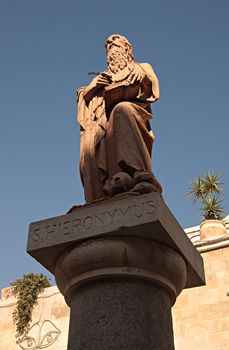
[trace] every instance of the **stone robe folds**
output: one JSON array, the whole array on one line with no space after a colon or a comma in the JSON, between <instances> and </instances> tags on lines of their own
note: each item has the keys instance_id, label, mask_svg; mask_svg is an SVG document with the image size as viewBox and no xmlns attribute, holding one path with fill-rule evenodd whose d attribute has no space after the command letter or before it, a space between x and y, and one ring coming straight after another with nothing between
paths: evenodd
<instances>
[{"instance_id":1,"label":"stone robe folds","mask_svg":"<svg viewBox=\"0 0 229 350\"><path fill-rule=\"evenodd\" d=\"M107 178L114 175L118 172L123 171L131 175L137 170L151 171L151 153L154 137L149 122L152 117L150 104L159 98L159 85L158 80L151 66L145 63L134 63L137 70L142 69L147 75L146 82L133 84L134 85L126 84L124 80L120 83L114 83L104 88L99 89L91 98L89 102L85 98L87 90L87 86L77 90L78 98L78 111L77 118L80 125L80 170L81 178L84 189L86 202L90 202L97 199L104 197L103 188L105 182ZM93 89L93 84L95 85L96 79L95 77L90 85Z\"/></svg>"}]
</instances>

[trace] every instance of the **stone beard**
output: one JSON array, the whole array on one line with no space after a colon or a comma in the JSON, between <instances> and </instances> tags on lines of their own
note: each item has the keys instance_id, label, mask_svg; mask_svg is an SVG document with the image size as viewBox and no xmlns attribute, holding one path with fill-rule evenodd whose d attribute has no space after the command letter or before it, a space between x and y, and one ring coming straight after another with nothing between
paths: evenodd
<instances>
[{"instance_id":1,"label":"stone beard","mask_svg":"<svg viewBox=\"0 0 229 350\"><path fill-rule=\"evenodd\" d=\"M108 50L107 55L108 72L110 71L115 74L127 67L129 61L127 53L125 49L121 47L116 47L116 46Z\"/></svg>"},{"instance_id":2,"label":"stone beard","mask_svg":"<svg viewBox=\"0 0 229 350\"><path fill-rule=\"evenodd\" d=\"M116 34L109 37L106 42L106 48L108 69L96 76L87 87L78 89L78 113L77 118L81 127L80 150L80 169L81 177L84 188L86 202L91 202L95 200L129 191L140 193L147 193L153 191L162 192L162 188L151 171L151 153L154 137L149 121L152 117L150 104L159 98L159 82L150 64L134 62L130 42L124 37Z\"/></svg>"}]
</instances>

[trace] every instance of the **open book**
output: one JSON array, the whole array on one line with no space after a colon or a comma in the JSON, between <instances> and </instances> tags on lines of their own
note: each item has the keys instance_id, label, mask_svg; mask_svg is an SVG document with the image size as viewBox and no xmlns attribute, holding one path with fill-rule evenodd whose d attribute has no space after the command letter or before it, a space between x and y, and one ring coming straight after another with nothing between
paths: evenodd
<instances>
[{"instance_id":1,"label":"open book","mask_svg":"<svg viewBox=\"0 0 229 350\"><path fill-rule=\"evenodd\" d=\"M110 109L111 107L119 102L126 101L130 101L136 99L139 93L140 83L138 82L132 85L128 84L124 81L118 83L114 83L110 85L105 87L105 98L106 108Z\"/></svg>"}]
</instances>

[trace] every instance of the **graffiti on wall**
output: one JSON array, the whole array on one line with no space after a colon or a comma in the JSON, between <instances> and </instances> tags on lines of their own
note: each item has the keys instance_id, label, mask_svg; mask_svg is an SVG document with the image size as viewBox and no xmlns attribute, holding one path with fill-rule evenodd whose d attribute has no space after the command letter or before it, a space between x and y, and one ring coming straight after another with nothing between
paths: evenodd
<instances>
[{"instance_id":1,"label":"graffiti on wall","mask_svg":"<svg viewBox=\"0 0 229 350\"><path fill-rule=\"evenodd\" d=\"M26 350L38 350L47 348L53 344L57 339L59 336L61 332L50 320L46 320L41 323L38 322L32 325L29 330L20 341L19 343L18 343L21 349Z\"/></svg>"}]
</instances>

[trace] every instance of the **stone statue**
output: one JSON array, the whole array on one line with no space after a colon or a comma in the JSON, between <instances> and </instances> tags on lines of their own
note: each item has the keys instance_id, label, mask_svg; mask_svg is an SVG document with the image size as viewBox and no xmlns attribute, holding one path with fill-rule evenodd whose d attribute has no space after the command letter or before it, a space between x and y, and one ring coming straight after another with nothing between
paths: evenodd
<instances>
[{"instance_id":1,"label":"stone statue","mask_svg":"<svg viewBox=\"0 0 229 350\"><path fill-rule=\"evenodd\" d=\"M129 191L143 193L154 191L162 192L162 188L151 171L151 153L154 137L149 121L152 117L150 103L155 102L159 97L159 82L150 64L134 62L131 45L126 38L115 33L108 38L105 45L106 49L108 69L96 76L88 86L77 90L78 98L78 120L81 129L80 148L80 168L81 178L84 188L86 202Z\"/></svg>"}]
</instances>

